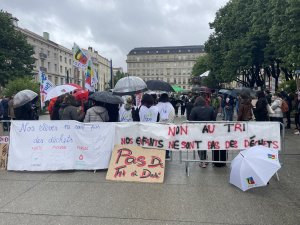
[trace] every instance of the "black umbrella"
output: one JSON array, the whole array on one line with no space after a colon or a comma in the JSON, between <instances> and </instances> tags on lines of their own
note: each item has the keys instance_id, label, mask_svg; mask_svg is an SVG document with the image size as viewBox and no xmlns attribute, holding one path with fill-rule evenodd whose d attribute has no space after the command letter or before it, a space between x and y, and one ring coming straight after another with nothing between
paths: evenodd
<instances>
[{"instance_id":1,"label":"black umbrella","mask_svg":"<svg viewBox=\"0 0 300 225\"><path fill-rule=\"evenodd\" d=\"M122 104L124 102L122 98L118 96L114 95L113 94L112 92L102 91L100 92L96 92L89 96L89 99L96 101L107 103L114 104Z\"/></svg>"},{"instance_id":2,"label":"black umbrella","mask_svg":"<svg viewBox=\"0 0 300 225\"><path fill-rule=\"evenodd\" d=\"M160 80L148 80L147 82L146 80L147 87L149 90L158 91L171 92L175 92L175 91L170 84L164 81Z\"/></svg>"}]
</instances>

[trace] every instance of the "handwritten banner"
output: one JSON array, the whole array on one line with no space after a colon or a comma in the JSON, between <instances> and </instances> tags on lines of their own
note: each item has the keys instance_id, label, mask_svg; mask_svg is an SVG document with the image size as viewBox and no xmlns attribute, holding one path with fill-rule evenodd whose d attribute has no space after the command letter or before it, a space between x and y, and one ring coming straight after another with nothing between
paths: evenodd
<instances>
[{"instance_id":1,"label":"handwritten banner","mask_svg":"<svg viewBox=\"0 0 300 225\"><path fill-rule=\"evenodd\" d=\"M261 145L276 149L281 150L280 129L280 124L276 122L242 122L218 123L201 122L197 123L184 123L180 125L168 124L142 123L131 123L117 124L116 127L115 144L125 145L126 144L131 144L149 148L164 149L176 151L177 150L187 150L191 151L198 150L236 150L245 149L257 145Z\"/></svg>"},{"instance_id":2,"label":"handwritten banner","mask_svg":"<svg viewBox=\"0 0 300 225\"><path fill-rule=\"evenodd\" d=\"M115 127L113 123L82 123L75 121L12 121L10 135L10 141L8 163L8 170L44 171L47 170L72 170L76 169L85 170L91 170L108 168L109 161L113 145Z\"/></svg>"},{"instance_id":3,"label":"handwritten banner","mask_svg":"<svg viewBox=\"0 0 300 225\"><path fill-rule=\"evenodd\" d=\"M152 149L144 149L140 147L131 145L126 145L122 146L120 145L116 145L113 151L109 167L106 178L107 180L122 181L150 182L151 183L162 183L164 179L165 159L165 151L158 150Z\"/></svg>"}]
</instances>

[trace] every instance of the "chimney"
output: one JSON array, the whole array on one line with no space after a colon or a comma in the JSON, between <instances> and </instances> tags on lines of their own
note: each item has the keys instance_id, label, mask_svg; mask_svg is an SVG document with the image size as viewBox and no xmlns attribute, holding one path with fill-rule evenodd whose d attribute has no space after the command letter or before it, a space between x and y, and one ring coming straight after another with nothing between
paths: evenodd
<instances>
[{"instance_id":1,"label":"chimney","mask_svg":"<svg viewBox=\"0 0 300 225\"><path fill-rule=\"evenodd\" d=\"M47 32L43 32L43 38L47 40L49 40L49 33Z\"/></svg>"},{"instance_id":2,"label":"chimney","mask_svg":"<svg viewBox=\"0 0 300 225\"><path fill-rule=\"evenodd\" d=\"M93 50L93 48L89 46L88 49L88 51L92 52Z\"/></svg>"},{"instance_id":3,"label":"chimney","mask_svg":"<svg viewBox=\"0 0 300 225\"><path fill-rule=\"evenodd\" d=\"M97 54L98 54L98 51L95 50L94 53Z\"/></svg>"}]
</instances>

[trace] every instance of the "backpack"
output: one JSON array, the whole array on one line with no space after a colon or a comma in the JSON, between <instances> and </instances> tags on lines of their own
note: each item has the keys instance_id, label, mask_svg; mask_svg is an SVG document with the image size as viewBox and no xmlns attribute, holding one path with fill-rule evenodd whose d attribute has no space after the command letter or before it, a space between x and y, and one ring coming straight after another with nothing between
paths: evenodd
<instances>
[{"instance_id":1,"label":"backpack","mask_svg":"<svg viewBox=\"0 0 300 225\"><path fill-rule=\"evenodd\" d=\"M289 107L286 101L284 100L282 100L281 109L283 113L285 113L289 111Z\"/></svg>"}]
</instances>

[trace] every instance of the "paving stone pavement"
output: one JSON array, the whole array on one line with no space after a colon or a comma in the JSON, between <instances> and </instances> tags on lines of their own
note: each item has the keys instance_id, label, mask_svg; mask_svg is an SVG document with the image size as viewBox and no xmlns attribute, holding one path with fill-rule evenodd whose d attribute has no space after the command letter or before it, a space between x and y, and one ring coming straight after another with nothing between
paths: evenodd
<instances>
[{"instance_id":1,"label":"paving stone pavement","mask_svg":"<svg viewBox=\"0 0 300 225\"><path fill-rule=\"evenodd\" d=\"M163 224L176 225L238 224L242 225L251 224L273 225L277 224L292 225L300 224L300 146L300 136L293 135L292 130L286 130L286 151L281 155L282 167L279 173L280 181L272 178L269 186L253 189L243 192L228 183L230 170L229 166L222 168L217 168L210 165L205 169L199 168L198 163L191 163L191 173L189 177L185 174L185 165L179 161L179 153L174 153L173 160L166 163L165 182L161 184L155 184L120 182L113 182L105 180L106 170L102 170L95 173L87 171L43 172L14 172L0 171L0 225L46 224L53 225L64 224L68 225L97 224L114 225L112 224L155 225ZM185 119L180 117L175 120L179 122ZM40 119L47 119L46 115Z\"/></svg>"}]
</instances>

